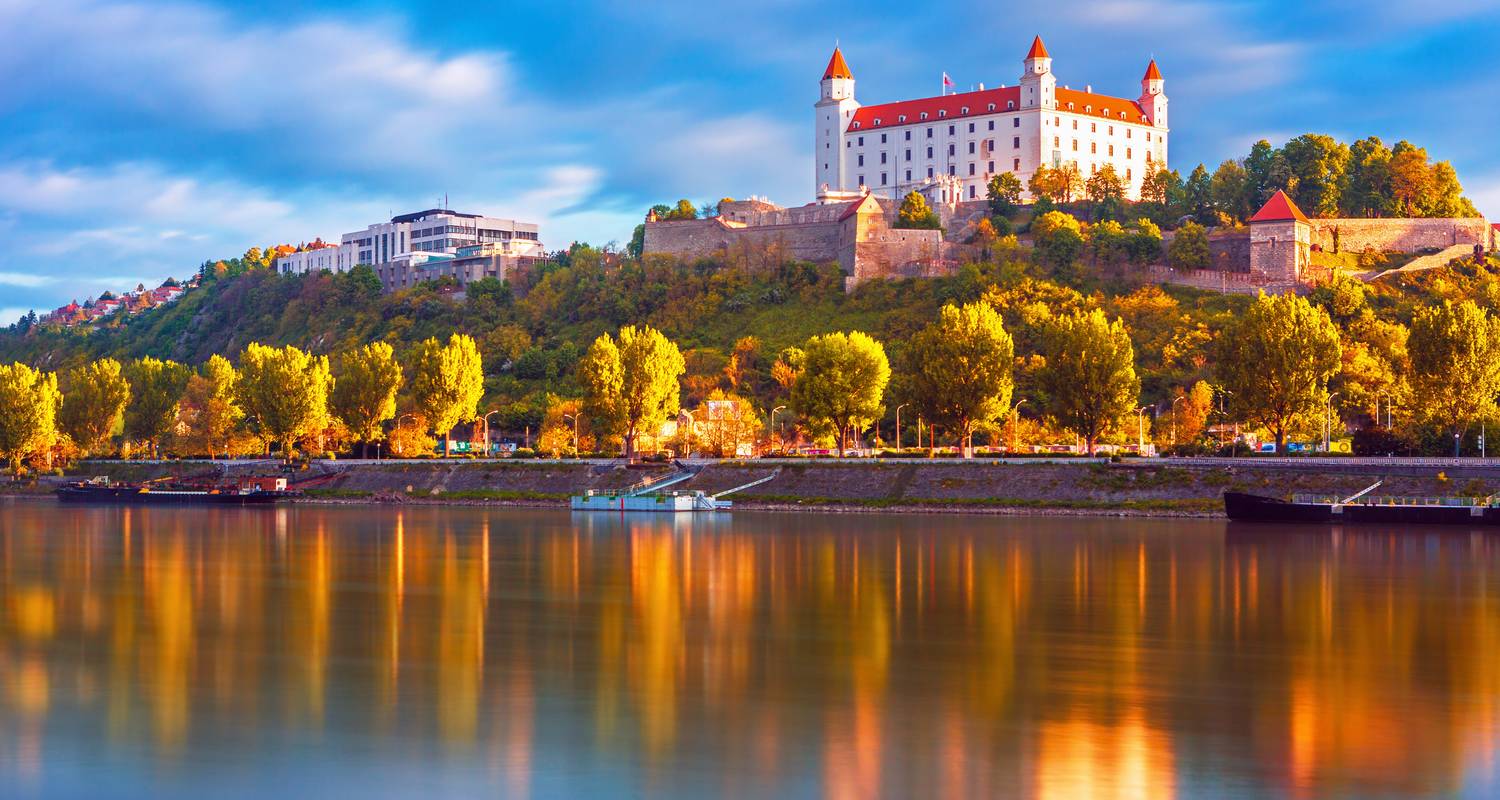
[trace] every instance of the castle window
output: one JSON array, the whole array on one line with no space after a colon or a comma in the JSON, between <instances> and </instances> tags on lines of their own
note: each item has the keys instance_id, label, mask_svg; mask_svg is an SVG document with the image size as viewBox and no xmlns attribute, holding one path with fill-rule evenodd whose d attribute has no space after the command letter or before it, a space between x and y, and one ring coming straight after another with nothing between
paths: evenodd
<instances>
[{"instance_id":1,"label":"castle window","mask_svg":"<svg viewBox=\"0 0 1500 800\"><path fill-rule=\"evenodd\" d=\"M865 179L863 175L859 175L858 178L858 186L865 186Z\"/></svg>"},{"instance_id":2,"label":"castle window","mask_svg":"<svg viewBox=\"0 0 1500 800\"><path fill-rule=\"evenodd\" d=\"M969 123L968 128L968 132L972 134L975 132L975 123Z\"/></svg>"},{"instance_id":3,"label":"castle window","mask_svg":"<svg viewBox=\"0 0 1500 800\"><path fill-rule=\"evenodd\" d=\"M1060 147L1060 137L1054 136L1054 148Z\"/></svg>"},{"instance_id":4,"label":"castle window","mask_svg":"<svg viewBox=\"0 0 1500 800\"><path fill-rule=\"evenodd\" d=\"M1013 149L1019 149L1021 140L1018 136L1013 138Z\"/></svg>"},{"instance_id":5,"label":"castle window","mask_svg":"<svg viewBox=\"0 0 1500 800\"><path fill-rule=\"evenodd\" d=\"M951 176L956 176L956 165L949 165L948 170L948 174Z\"/></svg>"},{"instance_id":6,"label":"castle window","mask_svg":"<svg viewBox=\"0 0 1500 800\"><path fill-rule=\"evenodd\" d=\"M887 163L887 153L883 151L880 154L880 163L884 164Z\"/></svg>"},{"instance_id":7,"label":"castle window","mask_svg":"<svg viewBox=\"0 0 1500 800\"><path fill-rule=\"evenodd\" d=\"M865 143L863 136L859 136L857 142L858 146L863 147Z\"/></svg>"},{"instance_id":8,"label":"castle window","mask_svg":"<svg viewBox=\"0 0 1500 800\"><path fill-rule=\"evenodd\" d=\"M852 148L852 141L846 141L846 149L848 149Z\"/></svg>"},{"instance_id":9,"label":"castle window","mask_svg":"<svg viewBox=\"0 0 1500 800\"><path fill-rule=\"evenodd\" d=\"M1126 158L1128 159L1132 158L1132 148L1127 147L1126 150Z\"/></svg>"},{"instance_id":10,"label":"castle window","mask_svg":"<svg viewBox=\"0 0 1500 800\"><path fill-rule=\"evenodd\" d=\"M905 160L910 161L911 159L911 149L906 149L905 152Z\"/></svg>"},{"instance_id":11,"label":"castle window","mask_svg":"<svg viewBox=\"0 0 1500 800\"><path fill-rule=\"evenodd\" d=\"M971 140L968 144L968 154L974 154L976 149L976 143Z\"/></svg>"},{"instance_id":12,"label":"castle window","mask_svg":"<svg viewBox=\"0 0 1500 800\"><path fill-rule=\"evenodd\" d=\"M933 128L929 127L926 130L926 138L932 139L933 135ZM924 112L923 116L925 119L926 115Z\"/></svg>"},{"instance_id":13,"label":"castle window","mask_svg":"<svg viewBox=\"0 0 1500 800\"><path fill-rule=\"evenodd\" d=\"M911 130L907 129L909 130L904 131L904 137L905 141L910 141L912 137Z\"/></svg>"},{"instance_id":14,"label":"castle window","mask_svg":"<svg viewBox=\"0 0 1500 800\"><path fill-rule=\"evenodd\" d=\"M992 131L995 130L995 122L993 119L988 121L988 130Z\"/></svg>"},{"instance_id":15,"label":"castle window","mask_svg":"<svg viewBox=\"0 0 1500 800\"><path fill-rule=\"evenodd\" d=\"M956 155L956 145L951 143L948 146L948 156L952 156Z\"/></svg>"},{"instance_id":16,"label":"castle window","mask_svg":"<svg viewBox=\"0 0 1500 800\"><path fill-rule=\"evenodd\" d=\"M1114 129L1112 125L1107 126L1107 135L1112 136L1114 135Z\"/></svg>"},{"instance_id":17,"label":"castle window","mask_svg":"<svg viewBox=\"0 0 1500 800\"><path fill-rule=\"evenodd\" d=\"M1078 142L1075 138L1075 140L1071 140L1072 150L1077 153L1078 149Z\"/></svg>"},{"instance_id":18,"label":"castle window","mask_svg":"<svg viewBox=\"0 0 1500 800\"><path fill-rule=\"evenodd\" d=\"M961 115L968 115L969 113L969 107L965 106L961 108Z\"/></svg>"},{"instance_id":19,"label":"castle window","mask_svg":"<svg viewBox=\"0 0 1500 800\"><path fill-rule=\"evenodd\" d=\"M1075 106L1073 102L1069 102L1068 105L1068 109L1071 111L1075 109Z\"/></svg>"},{"instance_id":20,"label":"castle window","mask_svg":"<svg viewBox=\"0 0 1500 800\"><path fill-rule=\"evenodd\" d=\"M1102 114L1107 117L1110 113L1108 109L1104 108L1103 110L1102 108Z\"/></svg>"},{"instance_id":21,"label":"castle window","mask_svg":"<svg viewBox=\"0 0 1500 800\"><path fill-rule=\"evenodd\" d=\"M1147 131L1145 135L1146 137L1146 141L1150 142L1151 140L1151 132Z\"/></svg>"},{"instance_id":22,"label":"castle window","mask_svg":"<svg viewBox=\"0 0 1500 800\"><path fill-rule=\"evenodd\" d=\"M1132 138L1132 130L1128 128L1127 128L1125 133L1125 137L1128 139Z\"/></svg>"},{"instance_id":23,"label":"castle window","mask_svg":"<svg viewBox=\"0 0 1500 800\"><path fill-rule=\"evenodd\" d=\"M989 161L987 167L987 172L992 175L995 171L995 162Z\"/></svg>"},{"instance_id":24,"label":"castle window","mask_svg":"<svg viewBox=\"0 0 1500 800\"><path fill-rule=\"evenodd\" d=\"M940 109L938 113L940 118L946 117L946 109Z\"/></svg>"},{"instance_id":25,"label":"castle window","mask_svg":"<svg viewBox=\"0 0 1500 800\"><path fill-rule=\"evenodd\" d=\"M1085 112L1088 113L1092 113L1092 108L1091 104L1085 106Z\"/></svg>"},{"instance_id":26,"label":"castle window","mask_svg":"<svg viewBox=\"0 0 1500 800\"><path fill-rule=\"evenodd\" d=\"M905 123L907 119L906 115L903 114L898 116L898 122L901 123Z\"/></svg>"},{"instance_id":27,"label":"castle window","mask_svg":"<svg viewBox=\"0 0 1500 800\"><path fill-rule=\"evenodd\" d=\"M852 127L856 129L860 129L860 124L858 121L854 122Z\"/></svg>"},{"instance_id":28,"label":"castle window","mask_svg":"<svg viewBox=\"0 0 1500 800\"><path fill-rule=\"evenodd\" d=\"M887 173L882 172L880 178L880 185L884 186L887 185Z\"/></svg>"},{"instance_id":29,"label":"castle window","mask_svg":"<svg viewBox=\"0 0 1500 800\"><path fill-rule=\"evenodd\" d=\"M976 195L976 187L972 185L968 186L969 199L975 199Z\"/></svg>"},{"instance_id":30,"label":"castle window","mask_svg":"<svg viewBox=\"0 0 1500 800\"><path fill-rule=\"evenodd\" d=\"M933 158L933 149L930 145L927 149L927 158L929 159Z\"/></svg>"},{"instance_id":31,"label":"castle window","mask_svg":"<svg viewBox=\"0 0 1500 800\"><path fill-rule=\"evenodd\" d=\"M887 134L883 133L881 135L881 143L883 144L887 143Z\"/></svg>"},{"instance_id":32,"label":"castle window","mask_svg":"<svg viewBox=\"0 0 1500 800\"><path fill-rule=\"evenodd\" d=\"M877 127L881 125L881 118L875 118L873 122L873 124Z\"/></svg>"},{"instance_id":33,"label":"castle window","mask_svg":"<svg viewBox=\"0 0 1500 800\"><path fill-rule=\"evenodd\" d=\"M953 137L956 133L956 129L955 126L951 125L948 128L948 135Z\"/></svg>"},{"instance_id":34,"label":"castle window","mask_svg":"<svg viewBox=\"0 0 1500 800\"><path fill-rule=\"evenodd\" d=\"M1091 123L1090 128L1090 132L1092 133L1096 133L1097 131L1097 126L1095 123Z\"/></svg>"},{"instance_id":35,"label":"castle window","mask_svg":"<svg viewBox=\"0 0 1500 800\"><path fill-rule=\"evenodd\" d=\"M1019 172L1021 168L1020 158L1014 158L1013 161L1013 171Z\"/></svg>"},{"instance_id":36,"label":"castle window","mask_svg":"<svg viewBox=\"0 0 1500 800\"><path fill-rule=\"evenodd\" d=\"M1078 130L1079 128L1078 119L1077 121L1076 119L1072 121L1072 129L1074 130Z\"/></svg>"},{"instance_id":37,"label":"castle window","mask_svg":"<svg viewBox=\"0 0 1500 800\"><path fill-rule=\"evenodd\" d=\"M1054 119L1054 127L1061 127L1061 123L1060 118L1055 116Z\"/></svg>"},{"instance_id":38,"label":"castle window","mask_svg":"<svg viewBox=\"0 0 1500 800\"><path fill-rule=\"evenodd\" d=\"M1097 144L1091 142L1090 147L1090 153L1097 153Z\"/></svg>"},{"instance_id":39,"label":"castle window","mask_svg":"<svg viewBox=\"0 0 1500 800\"><path fill-rule=\"evenodd\" d=\"M864 155L859 153L858 158L857 166L864 166Z\"/></svg>"},{"instance_id":40,"label":"castle window","mask_svg":"<svg viewBox=\"0 0 1500 800\"><path fill-rule=\"evenodd\" d=\"M987 105L987 109L989 112L993 112L996 110L996 106L993 102Z\"/></svg>"},{"instance_id":41,"label":"castle window","mask_svg":"<svg viewBox=\"0 0 1500 800\"><path fill-rule=\"evenodd\" d=\"M927 167L927 178L931 180L934 176L934 171L932 167Z\"/></svg>"},{"instance_id":42,"label":"castle window","mask_svg":"<svg viewBox=\"0 0 1500 800\"><path fill-rule=\"evenodd\" d=\"M968 174L973 177L976 173L976 166L972 161L968 165Z\"/></svg>"},{"instance_id":43,"label":"castle window","mask_svg":"<svg viewBox=\"0 0 1500 800\"><path fill-rule=\"evenodd\" d=\"M1108 155L1112 157L1115 155L1114 150L1114 146L1109 144L1108 149Z\"/></svg>"},{"instance_id":44,"label":"castle window","mask_svg":"<svg viewBox=\"0 0 1500 800\"><path fill-rule=\"evenodd\" d=\"M929 116L927 112L922 112L920 115L920 120L924 120L928 119L928 115Z\"/></svg>"},{"instance_id":45,"label":"castle window","mask_svg":"<svg viewBox=\"0 0 1500 800\"><path fill-rule=\"evenodd\" d=\"M1126 173L1126 178L1127 182L1132 181L1132 170L1129 168L1127 168Z\"/></svg>"},{"instance_id":46,"label":"castle window","mask_svg":"<svg viewBox=\"0 0 1500 800\"><path fill-rule=\"evenodd\" d=\"M1014 109L1015 105L1015 101L1007 101L1007 109L1009 110Z\"/></svg>"},{"instance_id":47,"label":"castle window","mask_svg":"<svg viewBox=\"0 0 1500 800\"><path fill-rule=\"evenodd\" d=\"M911 170L905 170L905 180L909 183L912 179L911 174L912 176Z\"/></svg>"}]
</instances>

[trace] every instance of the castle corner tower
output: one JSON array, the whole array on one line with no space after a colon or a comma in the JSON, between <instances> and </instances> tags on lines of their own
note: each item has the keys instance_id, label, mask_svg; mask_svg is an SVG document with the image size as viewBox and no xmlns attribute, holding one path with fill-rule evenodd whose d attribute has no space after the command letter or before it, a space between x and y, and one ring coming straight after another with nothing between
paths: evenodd
<instances>
[{"instance_id":1,"label":"castle corner tower","mask_svg":"<svg viewBox=\"0 0 1500 800\"><path fill-rule=\"evenodd\" d=\"M839 190L845 186L845 133L859 105L855 98L855 80L840 50L836 46L820 83L820 98L815 107L815 196L821 195L827 189Z\"/></svg>"},{"instance_id":2,"label":"castle corner tower","mask_svg":"<svg viewBox=\"0 0 1500 800\"><path fill-rule=\"evenodd\" d=\"M1052 59L1040 37L1036 36L1023 62L1024 70L1019 80L1021 91L1020 103L1022 109L1037 108L1049 109L1056 108L1056 79L1052 72Z\"/></svg>"},{"instance_id":3,"label":"castle corner tower","mask_svg":"<svg viewBox=\"0 0 1500 800\"><path fill-rule=\"evenodd\" d=\"M1167 98L1164 92L1164 80L1156 62L1152 58L1141 81L1142 92L1138 102L1145 115L1155 127L1168 128L1167 111Z\"/></svg>"}]
</instances>

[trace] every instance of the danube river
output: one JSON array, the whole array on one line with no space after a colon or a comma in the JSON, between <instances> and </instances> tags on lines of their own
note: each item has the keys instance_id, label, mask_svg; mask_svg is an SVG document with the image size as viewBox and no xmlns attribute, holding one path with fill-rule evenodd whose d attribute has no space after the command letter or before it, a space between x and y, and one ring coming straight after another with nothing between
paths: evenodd
<instances>
[{"instance_id":1,"label":"danube river","mask_svg":"<svg viewBox=\"0 0 1500 800\"><path fill-rule=\"evenodd\" d=\"M769 796L774 797L1330 797L1493 795L1500 791L1500 538L1465 532L1395 535L1388 531L1243 529L1205 520L739 513L678 518L451 507L295 507L246 511L58 507L47 501L0 502L0 793L7 797Z\"/></svg>"}]
</instances>

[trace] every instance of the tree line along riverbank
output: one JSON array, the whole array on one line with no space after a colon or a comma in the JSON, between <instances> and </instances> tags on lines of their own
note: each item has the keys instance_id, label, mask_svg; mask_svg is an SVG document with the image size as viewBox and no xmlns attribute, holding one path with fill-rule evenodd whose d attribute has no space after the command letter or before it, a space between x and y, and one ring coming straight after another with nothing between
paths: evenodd
<instances>
[{"instance_id":1,"label":"tree line along riverbank","mask_svg":"<svg viewBox=\"0 0 1500 800\"><path fill-rule=\"evenodd\" d=\"M1234 463L1175 459L1168 461L1009 463L989 461L809 461L797 463L708 462L692 480L673 488L719 492L777 472L771 481L732 495L737 508L790 508L864 510L1001 511L1218 515L1224 490L1283 495L1295 493L1351 494L1384 477L1381 493L1410 496L1487 495L1500 489L1500 466L1441 466L1413 463L1322 465L1275 464L1247 459ZM350 463L314 462L293 478L311 501L366 503L514 504L565 507L569 496L589 490L616 490L670 471L671 467L626 467L616 462L391 461ZM145 462L91 461L79 464L65 478L46 478L14 491L43 495L62 480L101 475L128 482L173 476L263 473L276 467L274 462Z\"/></svg>"}]
</instances>

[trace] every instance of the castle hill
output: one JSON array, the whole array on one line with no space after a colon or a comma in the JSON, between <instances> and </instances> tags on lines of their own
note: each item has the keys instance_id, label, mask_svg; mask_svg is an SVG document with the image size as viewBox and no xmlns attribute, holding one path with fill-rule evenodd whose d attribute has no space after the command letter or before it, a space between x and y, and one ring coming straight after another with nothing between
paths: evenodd
<instances>
[{"instance_id":1,"label":"castle hill","mask_svg":"<svg viewBox=\"0 0 1500 800\"><path fill-rule=\"evenodd\" d=\"M1290 39L1273 8L1073 8L1041 29L948 29L934 49L921 11L871 8L872 22L840 31L802 9L719 9L723 22L693 31L665 10L587 9L609 41L552 12L480 9L462 30L435 8L399 3L377 21L336 2L285 11L105 1L67 16L27 2L0 22L34 20L37 43L19 45L11 145L0 149L0 228L16 238L0 278L0 715L0 783L28 796L338 795L992 797L1495 796L1500 615L1500 459L1500 245L1500 159L1482 142L1496 112L1402 84L1497 73L1460 40L1496 22L1466 8L1397 30L1384 9L1359 24L1317 6L1287 12L1314 34ZM96 41L98 52L64 69L41 46Z\"/></svg>"}]
</instances>

